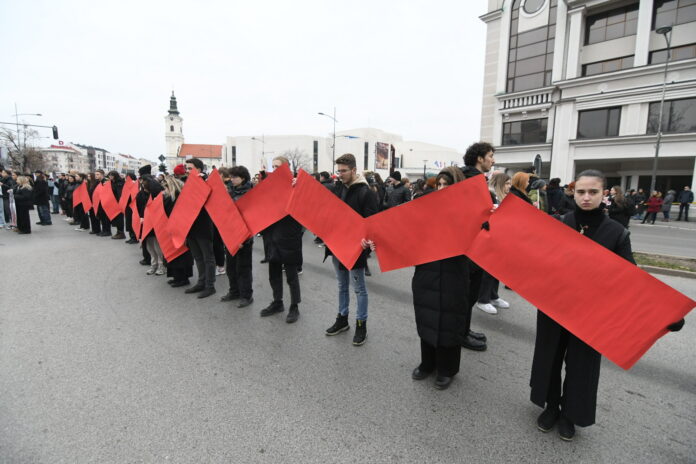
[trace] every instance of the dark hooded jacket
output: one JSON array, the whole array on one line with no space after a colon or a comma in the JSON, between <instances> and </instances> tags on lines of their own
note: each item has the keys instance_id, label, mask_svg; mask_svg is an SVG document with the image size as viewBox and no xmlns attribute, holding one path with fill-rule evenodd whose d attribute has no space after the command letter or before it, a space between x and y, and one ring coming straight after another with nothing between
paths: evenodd
<instances>
[{"instance_id":1,"label":"dark hooded jacket","mask_svg":"<svg viewBox=\"0 0 696 464\"><path fill-rule=\"evenodd\" d=\"M42 206L40 205L49 206L50 196L47 180L37 179L35 182L33 190L33 201L35 205Z\"/></svg>"},{"instance_id":2,"label":"dark hooded jacket","mask_svg":"<svg viewBox=\"0 0 696 464\"><path fill-rule=\"evenodd\" d=\"M391 208L407 202L411 199L410 194L410 190L406 188L403 182L398 183L387 196L387 208Z\"/></svg>"}]
</instances>

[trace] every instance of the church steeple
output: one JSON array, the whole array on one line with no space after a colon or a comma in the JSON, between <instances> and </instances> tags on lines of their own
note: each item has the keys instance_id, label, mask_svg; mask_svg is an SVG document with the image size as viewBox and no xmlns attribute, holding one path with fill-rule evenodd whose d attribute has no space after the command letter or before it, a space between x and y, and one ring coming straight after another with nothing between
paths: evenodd
<instances>
[{"instance_id":1,"label":"church steeple","mask_svg":"<svg viewBox=\"0 0 696 464\"><path fill-rule=\"evenodd\" d=\"M172 115L179 115L179 111L178 111L176 98L173 90L172 93L170 100L170 105L169 114Z\"/></svg>"}]
</instances>

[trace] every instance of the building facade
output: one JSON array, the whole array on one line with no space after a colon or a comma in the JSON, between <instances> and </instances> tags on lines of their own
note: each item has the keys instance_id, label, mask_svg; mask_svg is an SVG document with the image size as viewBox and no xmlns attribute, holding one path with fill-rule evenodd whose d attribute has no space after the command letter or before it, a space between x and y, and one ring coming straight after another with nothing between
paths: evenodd
<instances>
[{"instance_id":1,"label":"building facade","mask_svg":"<svg viewBox=\"0 0 696 464\"><path fill-rule=\"evenodd\" d=\"M177 101L173 91L170 100L170 107L168 113L164 118L165 126L165 162L170 173L175 165L182 163L183 158L179 156L179 150L184 143L183 126L183 119L180 115L178 110Z\"/></svg>"},{"instance_id":2,"label":"building facade","mask_svg":"<svg viewBox=\"0 0 696 464\"><path fill-rule=\"evenodd\" d=\"M662 123L662 140L658 159L657 188L681 190L684 185L696 187L696 4L691 0L488 0L488 13L480 17L487 25L485 71L482 112L481 139L492 142L497 148L496 163L513 170L531 166L536 155L542 156L542 177L559 177L565 183L583 169L594 168L604 171L610 183L628 188L649 188L655 151L663 85L665 90ZM663 26L673 27L666 35L656 32ZM670 59L667 63L667 37L670 41Z\"/></svg>"}]
</instances>

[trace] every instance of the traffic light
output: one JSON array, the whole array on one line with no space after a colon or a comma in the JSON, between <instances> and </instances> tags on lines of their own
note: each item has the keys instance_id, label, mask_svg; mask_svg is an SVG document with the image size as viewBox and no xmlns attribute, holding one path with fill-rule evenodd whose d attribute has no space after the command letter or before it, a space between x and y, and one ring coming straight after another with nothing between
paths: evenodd
<instances>
[{"instance_id":1,"label":"traffic light","mask_svg":"<svg viewBox=\"0 0 696 464\"><path fill-rule=\"evenodd\" d=\"M58 135L58 130L57 126L54 125L53 127L52 125L53 139L58 140L59 136Z\"/></svg>"}]
</instances>

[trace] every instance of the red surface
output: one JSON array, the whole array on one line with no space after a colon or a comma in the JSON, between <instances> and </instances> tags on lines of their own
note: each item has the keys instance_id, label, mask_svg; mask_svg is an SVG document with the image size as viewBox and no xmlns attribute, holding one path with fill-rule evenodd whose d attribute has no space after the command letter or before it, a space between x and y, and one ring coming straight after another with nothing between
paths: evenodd
<instances>
[{"instance_id":1,"label":"red surface","mask_svg":"<svg viewBox=\"0 0 696 464\"><path fill-rule=\"evenodd\" d=\"M140 241L142 227L141 220L138 212L136 200L134 198L130 204L131 211L132 225L136 239Z\"/></svg>"},{"instance_id":2,"label":"red surface","mask_svg":"<svg viewBox=\"0 0 696 464\"><path fill-rule=\"evenodd\" d=\"M138 184L136 181L132 181L130 178L126 178L125 181L121 196L118 203L119 211L124 213L132 198L134 198L137 193L138 189Z\"/></svg>"},{"instance_id":3,"label":"red surface","mask_svg":"<svg viewBox=\"0 0 696 464\"><path fill-rule=\"evenodd\" d=\"M150 213L150 207L152 203L152 198L150 197L145 208L144 213L141 236L142 239L145 239L149 233L153 230L154 224L154 219Z\"/></svg>"},{"instance_id":4,"label":"red surface","mask_svg":"<svg viewBox=\"0 0 696 464\"><path fill-rule=\"evenodd\" d=\"M168 221L170 233L175 247L180 247L185 243L186 237L193 223L196 219L207 199L210 192L210 188L198 174L198 171L193 170L189 175L177 200Z\"/></svg>"},{"instance_id":5,"label":"red surface","mask_svg":"<svg viewBox=\"0 0 696 464\"><path fill-rule=\"evenodd\" d=\"M99 207L101 202L101 193L103 188L103 184L99 183L95 188L92 195L92 207L95 214L95 216L98 212Z\"/></svg>"},{"instance_id":6,"label":"red surface","mask_svg":"<svg viewBox=\"0 0 696 464\"><path fill-rule=\"evenodd\" d=\"M107 216L109 220L113 220L120 212L118 204L111 187L111 181L107 180L103 185L100 198L102 207Z\"/></svg>"},{"instance_id":7,"label":"red surface","mask_svg":"<svg viewBox=\"0 0 696 464\"><path fill-rule=\"evenodd\" d=\"M210 194L204 206L216 227L227 249L232 255L236 254L241 244L246 240L251 237L251 235L235 203L230 196L216 168L211 173L206 182L210 189Z\"/></svg>"},{"instance_id":8,"label":"red surface","mask_svg":"<svg viewBox=\"0 0 696 464\"><path fill-rule=\"evenodd\" d=\"M168 218L165 211L163 201L163 193L160 193L153 199L148 212L151 216L153 226L157 240L165 258L169 262L189 250L186 246L176 247L173 242L168 226Z\"/></svg>"},{"instance_id":9,"label":"red surface","mask_svg":"<svg viewBox=\"0 0 696 464\"><path fill-rule=\"evenodd\" d=\"M237 201L236 205L245 221L251 234L255 235L281 219L287 215L286 206L292 192L292 175L287 164L284 164Z\"/></svg>"}]
</instances>

